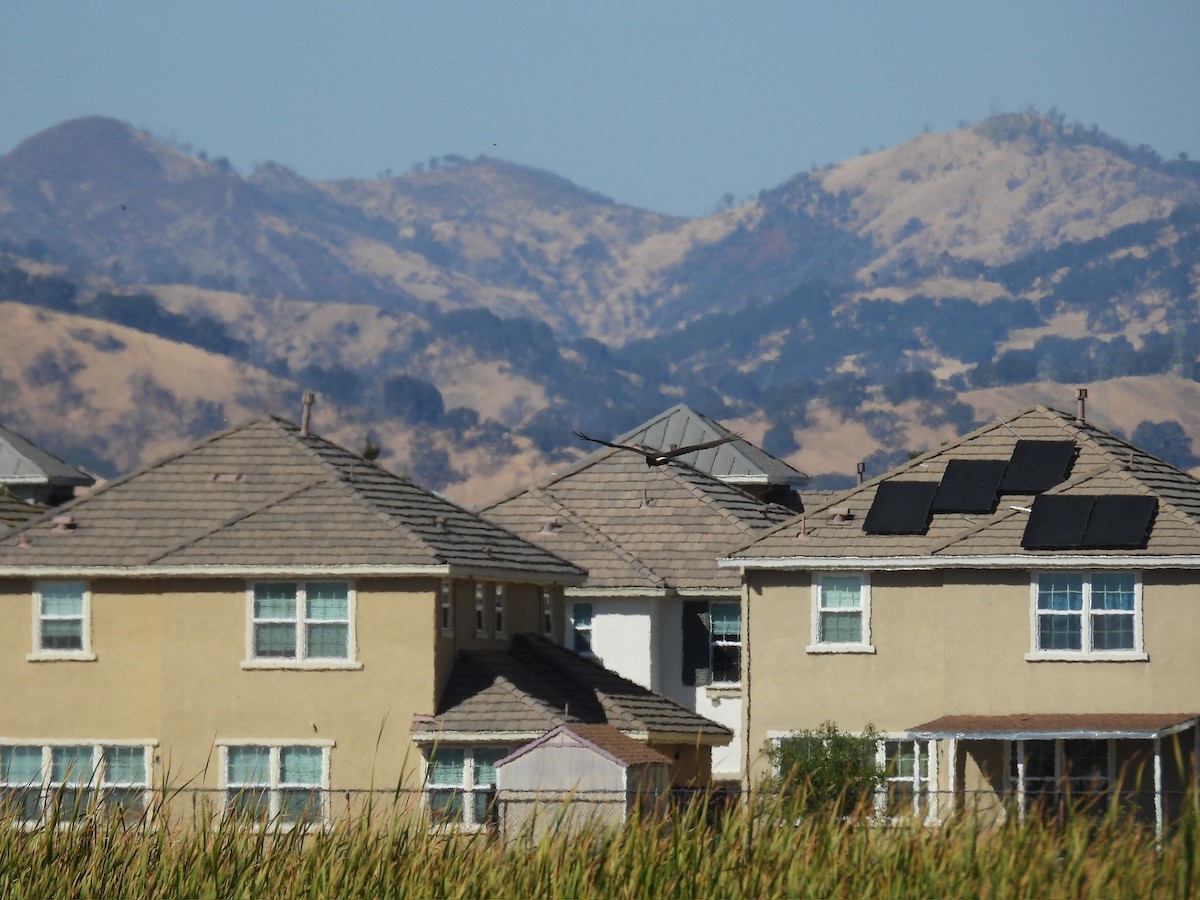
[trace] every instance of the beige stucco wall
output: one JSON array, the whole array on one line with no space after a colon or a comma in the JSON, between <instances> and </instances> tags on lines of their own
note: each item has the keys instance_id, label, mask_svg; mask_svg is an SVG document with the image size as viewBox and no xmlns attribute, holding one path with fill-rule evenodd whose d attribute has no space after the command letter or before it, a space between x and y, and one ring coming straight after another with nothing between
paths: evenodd
<instances>
[{"instance_id":1,"label":"beige stucco wall","mask_svg":"<svg viewBox=\"0 0 1200 900\"><path fill-rule=\"evenodd\" d=\"M859 730L872 723L879 731L897 733L943 715L966 714L1126 712L1200 712L1196 686L1200 672L1194 637L1200 606L1196 572L1146 570L1143 585L1145 662L1026 661L1030 648L1031 573L1027 571L870 572L872 654L815 654L804 652L811 639L812 596L810 574L803 572L750 572L744 614L747 651L752 662L746 704L748 747L753 780L767 773L761 749L769 734L816 727L830 719L846 730ZM974 760L964 759L967 780L988 781Z\"/></svg>"},{"instance_id":2,"label":"beige stucco wall","mask_svg":"<svg viewBox=\"0 0 1200 900\"><path fill-rule=\"evenodd\" d=\"M440 636L438 579L366 578L351 582L355 589L356 670L246 669L250 583L242 579L98 580L91 582L91 642L95 660L27 661L33 646L33 581L21 579L0 579L0 740L101 742L131 740L156 742L153 781L213 790L220 786L219 744L224 741L331 742L330 779L331 797L346 789L420 787L422 772L420 753L408 738L412 715L434 713L438 694L461 647L506 647L512 634L540 628L541 600L537 585L506 584L507 636L476 638L474 624L474 583L468 580L455 581L455 636ZM562 631L561 589L554 592L555 629Z\"/></svg>"}]
</instances>

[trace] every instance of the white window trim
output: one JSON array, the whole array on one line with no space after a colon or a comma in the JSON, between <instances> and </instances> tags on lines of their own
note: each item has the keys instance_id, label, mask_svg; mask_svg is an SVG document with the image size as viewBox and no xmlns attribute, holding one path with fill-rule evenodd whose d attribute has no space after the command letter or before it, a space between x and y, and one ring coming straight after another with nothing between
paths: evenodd
<instances>
[{"instance_id":1,"label":"white window trim","mask_svg":"<svg viewBox=\"0 0 1200 900\"><path fill-rule=\"evenodd\" d=\"M77 580L66 580L55 583L82 584L82 648L78 650L50 650L42 649L42 585L51 581L36 581L32 594L32 652L25 657L30 662L79 661L94 661L98 658L92 649L92 593L89 582Z\"/></svg>"},{"instance_id":2,"label":"white window trim","mask_svg":"<svg viewBox=\"0 0 1200 900\"><path fill-rule=\"evenodd\" d=\"M872 644L871 625L871 585L869 572L847 571L824 573L814 573L811 590L811 643L804 649L811 654L874 654L876 651ZM820 637L821 589L825 577L843 577L856 574L861 580L861 603L863 639L861 643L849 643L821 642Z\"/></svg>"},{"instance_id":3,"label":"white window trim","mask_svg":"<svg viewBox=\"0 0 1200 900\"><path fill-rule=\"evenodd\" d=\"M1083 578L1083 604L1079 614L1081 618L1081 640L1086 646L1079 651L1065 650L1043 650L1038 647L1039 621L1038 598L1040 574L1049 574L1051 570L1032 570L1030 578L1029 633L1030 648L1024 659L1030 662L1116 662L1121 661L1128 662L1147 661L1149 657L1144 646L1143 578L1141 571L1096 569L1067 571L1053 570L1053 574L1077 574ZM1094 575L1107 573L1115 571L1134 575L1133 650L1098 651L1090 649L1092 640L1091 603L1092 581Z\"/></svg>"},{"instance_id":4,"label":"white window trim","mask_svg":"<svg viewBox=\"0 0 1200 900\"><path fill-rule=\"evenodd\" d=\"M553 594L550 588L542 588L541 593L541 633L547 637L553 639L554 635Z\"/></svg>"},{"instance_id":5,"label":"white window trim","mask_svg":"<svg viewBox=\"0 0 1200 900\"><path fill-rule=\"evenodd\" d=\"M476 638L485 638L489 637L486 609L486 589L483 582L477 581L474 586L474 626Z\"/></svg>"},{"instance_id":6,"label":"white window trim","mask_svg":"<svg viewBox=\"0 0 1200 900\"><path fill-rule=\"evenodd\" d=\"M905 812L887 811L887 784L907 779L884 776L875 795L876 818L887 823L921 820L926 824L938 823L938 757L936 740L913 738L904 733L892 733L880 737L876 749L876 763L882 771L886 768L886 742L913 743L915 749L914 772L910 779L914 793L912 809ZM920 759L923 754L927 760L927 775L923 780L920 776Z\"/></svg>"},{"instance_id":7,"label":"white window trim","mask_svg":"<svg viewBox=\"0 0 1200 900\"><path fill-rule=\"evenodd\" d=\"M474 794L490 789L493 794L499 793L495 782L489 786L475 786L475 751L482 749L504 751L502 755L506 755L510 748L493 745L475 745L441 744L447 750L464 750L464 767L462 783L455 785L429 782L429 756L436 751L436 747L428 748L427 754L422 754L422 797L428 817L432 815L430 808L430 790L457 791L462 795L463 820L458 822L447 822L431 825L430 832L435 833L472 833L485 831L490 827L488 823L475 821Z\"/></svg>"},{"instance_id":8,"label":"white window trim","mask_svg":"<svg viewBox=\"0 0 1200 900\"><path fill-rule=\"evenodd\" d=\"M506 637L506 611L506 586L502 583L495 583L493 593L493 633L495 638L500 639Z\"/></svg>"},{"instance_id":9,"label":"white window trim","mask_svg":"<svg viewBox=\"0 0 1200 900\"><path fill-rule=\"evenodd\" d=\"M571 600L566 631L570 649L580 655L595 659L594 644L591 639L594 634L595 604L589 600ZM576 621L575 612L577 605L588 605L591 609L591 619L585 629L592 647L590 650L580 650L576 645Z\"/></svg>"},{"instance_id":10,"label":"white window trim","mask_svg":"<svg viewBox=\"0 0 1200 900\"><path fill-rule=\"evenodd\" d=\"M734 691L740 687L742 682L740 675L744 671L745 661L743 651L741 605L740 600L714 600L709 602L709 672L713 679L706 686L710 695L718 694L722 691ZM712 607L717 604L729 604L737 607L739 615L739 638L736 642L718 639L712 627ZM718 646L734 646L739 648L739 679L732 681L715 681L715 668L713 664L713 657L714 649Z\"/></svg>"},{"instance_id":11,"label":"white window trim","mask_svg":"<svg viewBox=\"0 0 1200 900\"><path fill-rule=\"evenodd\" d=\"M214 743L218 750L220 770L219 785L222 809L220 819L233 818L229 811L226 793L231 789L228 778L228 752L231 747L261 747L269 750L269 784L266 788L269 800L270 822L245 826L252 831L289 832L300 826L306 831L315 831L328 828L331 822L330 809L330 768L331 752L337 743L331 740L293 739L220 739ZM281 791L294 785L282 784L281 773L281 750L289 747L315 747L322 750L321 797L321 807L315 821L305 824L276 821L281 805ZM214 831L220 827L218 822L213 825Z\"/></svg>"},{"instance_id":12,"label":"white window trim","mask_svg":"<svg viewBox=\"0 0 1200 900\"><path fill-rule=\"evenodd\" d=\"M439 604L438 609L440 634L445 637L454 637L454 584L449 580L443 580L439 586Z\"/></svg>"},{"instance_id":13,"label":"white window trim","mask_svg":"<svg viewBox=\"0 0 1200 900\"><path fill-rule=\"evenodd\" d=\"M82 787L93 792L96 801L105 790L115 789L142 788L144 815L149 822L152 814L152 805L154 749L158 746L157 740L101 739L88 738L70 739L17 739L0 737L0 747L37 747L41 750L40 779L38 784L23 784L0 782L0 789L34 789L38 791L38 818L34 820L13 820L13 827L23 830L33 830L48 822L52 793L61 783L52 781L52 751L58 747L86 746L91 748L93 775L89 782L65 782L70 785ZM102 752L105 747L133 747L143 749L145 783L124 782L106 783ZM62 831L84 824L84 819L67 818L58 819L57 828Z\"/></svg>"},{"instance_id":14,"label":"white window trim","mask_svg":"<svg viewBox=\"0 0 1200 900\"><path fill-rule=\"evenodd\" d=\"M242 670L301 670L316 671L339 670L362 670L364 665L358 659L356 617L357 595L355 582L336 578L328 579L312 578L296 581L284 579L274 580L260 579L248 583L246 593L246 613L245 656L241 664ZM266 584L293 584L297 584L297 655L293 658L261 658L254 656L254 606L255 586ZM347 586L347 657L343 659L322 657L316 658L307 658L307 604L306 583L322 581L344 582Z\"/></svg>"}]
</instances>

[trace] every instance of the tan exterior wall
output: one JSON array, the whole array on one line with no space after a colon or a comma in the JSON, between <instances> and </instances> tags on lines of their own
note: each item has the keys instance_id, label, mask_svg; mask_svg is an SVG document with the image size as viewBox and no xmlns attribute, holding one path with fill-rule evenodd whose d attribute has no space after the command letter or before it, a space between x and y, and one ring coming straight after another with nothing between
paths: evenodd
<instances>
[{"instance_id":1,"label":"tan exterior wall","mask_svg":"<svg viewBox=\"0 0 1200 900\"><path fill-rule=\"evenodd\" d=\"M1031 661L1031 571L973 571L871 572L871 654L816 654L804 652L812 633L812 584L807 572L749 572L744 624L751 667L747 688L746 716L751 780L757 780L768 772L761 750L769 735L818 726L829 719L845 730L859 730L872 723L879 732L898 733L943 715L970 714L1129 712L1199 712L1200 654L1196 653L1194 636L1200 620L1200 576L1186 571L1145 571L1143 581L1144 661ZM983 759L990 751L960 743L960 769L968 790L995 782L998 760ZM943 781L948 767L939 765Z\"/></svg>"},{"instance_id":2,"label":"tan exterior wall","mask_svg":"<svg viewBox=\"0 0 1200 900\"><path fill-rule=\"evenodd\" d=\"M360 668L324 670L247 668L251 582L242 579L100 580L91 582L90 630L94 660L27 661L34 642L33 580L0 580L0 740L101 742L142 740L155 743L153 783L217 790L221 780L218 745L232 741L278 743L330 742L329 784L336 809L346 789L420 787L423 769L419 751L408 738L412 715L434 713L438 694L461 647L507 647L512 633L541 630L541 594L537 585L506 584L506 636L475 637L473 581L455 581L455 636L440 635L439 580L367 578L354 581L356 658ZM554 590L555 633L561 638L562 594Z\"/></svg>"}]
</instances>

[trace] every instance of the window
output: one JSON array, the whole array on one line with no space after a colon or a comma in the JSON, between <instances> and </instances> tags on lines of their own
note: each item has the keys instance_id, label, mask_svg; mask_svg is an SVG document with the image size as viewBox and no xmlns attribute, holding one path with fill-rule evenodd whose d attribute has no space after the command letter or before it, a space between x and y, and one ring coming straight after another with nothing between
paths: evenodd
<instances>
[{"instance_id":1,"label":"window","mask_svg":"<svg viewBox=\"0 0 1200 900\"><path fill-rule=\"evenodd\" d=\"M70 581L39 582L34 592L34 652L28 657L32 660L59 659L94 659L90 645L90 592L84 582Z\"/></svg>"},{"instance_id":2,"label":"window","mask_svg":"<svg viewBox=\"0 0 1200 900\"><path fill-rule=\"evenodd\" d=\"M571 608L570 633L571 647L576 653L583 655L594 655L592 640L593 626L593 605L589 602L574 602Z\"/></svg>"},{"instance_id":3,"label":"window","mask_svg":"<svg viewBox=\"0 0 1200 900\"><path fill-rule=\"evenodd\" d=\"M426 789L428 806L432 823L436 825L476 828L495 824L497 817L495 800L496 762L508 754L508 749L500 747L452 747L439 745L431 752L426 769Z\"/></svg>"},{"instance_id":4,"label":"window","mask_svg":"<svg viewBox=\"0 0 1200 900\"><path fill-rule=\"evenodd\" d=\"M808 652L873 652L870 642L870 586L866 574L830 574L816 576L813 587L812 644L807 648Z\"/></svg>"},{"instance_id":5,"label":"window","mask_svg":"<svg viewBox=\"0 0 1200 900\"><path fill-rule=\"evenodd\" d=\"M1140 658L1142 654L1141 588L1139 576L1131 572L1041 572L1034 579L1033 618L1031 658L1067 658L1094 657Z\"/></svg>"},{"instance_id":6,"label":"window","mask_svg":"<svg viewBox=\"0 0 1200 900\"><path fill-rule=\"evenodd\" d=\"M448 581L443 581L440 586L440 600L439 613L440 631L443 636L452 636L454 632L453 599L453 584Z\"/></svg>"},{"instance_id":7,"label":"window","mask_svg":"<svg viewBox=\"0 0 1200 900\"><path fill-rule=\"evenodd\" d=\"M685 686L702 686L712 684L740 684L741 638L740 601L684 601L682 610L683 666L681 677Z\"/></svg>"},{"instance_id":8,"label":"window","mask_svg":"<svg viewBox=\"0 0 1200 900\"><path fill-rule=\"evenodd\" d=\"M550 588L543 588L541 593L542 597L542 629L545 636L549 637L553 637L554 631L553 606L553 596Z\"/></svg>"},{"instance_id":9,"label":"window","mask_svg":"<svg viewBox=\"0 0 1200 900\"><path fill-rule=\"evenodd\" d=\"M1020 812L1022 816L1035 809L1052 812L1061 811L1069 798L1075 807L1103 811L1108 805L1115 742L1105 739L1060 739L1016 740L1010 746L1010 783L1020 798Z\"/></svg>"},{"instance_id":10,"label":"window","mask_svg":"<svg viewBox=\"0 0 1200 900\"><path fill-rule=\"evenodd\" d=\"M65 824L77 821L90 813L120 817L130 823L138 821L147 811L150 746L143 744L18 745L0 746L0 816L11 817L18 824L31 827L50 820Z\"/></svg>"},{"instance_id":11,"label":"window","mask_svg":"<svg viewBox=\"0 0 1200 900\"><path fill-rule=\"evenodd\" d=\"M879 742L877 761L885 774L876 797L876 813L881 816L896 817L908 815L918 816L930 812L928 802L929 793L933 787L931 764L932 743L910 740L884 740Z\"/></svg>"},{"instance_id":12,"label":"window","mask_svg":"<svg viewBox=\"0 0 1200 900\"><path fill-rule=\"evenodd\" d=\"M322 824L326 819L326 800L329 747L325 745L273 745L234 744L223 746L223 783L227 815L256 827L293 827L298 825L310 827Z\"/></svg>"},{"instance_id":13,"label":"window","mask_svg":"<svg viewBox=\"0 0 1200 900\"><path fill-rule=\"evenodd\" d=\"M310 667L330 667L353 662L353 592L346 582L314 582L290 582L256 583L251 590L251 616L250 659L274 667L308 663Z\"/></svg>"},{"instance_id":14,"label":"window","mask_svg":"<svg viewBox=\"0 0 1200 900\"><path fill-rule=\"evenodd\" d=\"M477 582L475 585L475 637L480 638L487 637L486 602L486 593L484 584Z\"/></svg>"},{"instance_id":15,"label":"window","mask_svg":"<svg viewBox=\"0 0 1200 900\"><path fill-rule=\"evenodd\" d=\"M494 633L497 638L505 636L505 586L502 584L496 584L494 588L493 602L494 618Z\"/></svg>"}]
</instances>

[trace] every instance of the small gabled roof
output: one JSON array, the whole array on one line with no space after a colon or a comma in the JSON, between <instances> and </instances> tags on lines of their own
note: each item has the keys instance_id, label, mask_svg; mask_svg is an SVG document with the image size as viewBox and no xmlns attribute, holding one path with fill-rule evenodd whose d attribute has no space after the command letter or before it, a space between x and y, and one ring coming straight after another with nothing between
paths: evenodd
<instances>
[{"instance_id":1,"label":"small gabled roof","mask_svg":"<svg viewBox=\"0 0 1200 900\"><path fill-rule=\"evenodd\" d=\"M742 438L738 438L720 446L689 454L679 458L692 467L721 480L733 483L758 484L805 485L810 477ZM733 433L725 426L681 403L672 407L617 438L616 443L637 444L664 451L721 438Z\"/></svg>"},{"instance_id":2,"label":"small gabled roof","mask_svg":"<svg viewBox=\"0 0 1200 900\"><path fill-rule=\"evenodd\" d=\"M905 567L936 567L960 565L1010 565L1023 558L1052 566L1056 560L1136 558L1151 565L1157 556L1164 565L1189 557L1200 561L1200 480L1099 428L1060 411L1038 406L981 428L948 445L918 457L884 475L835 496L803 518L780 527L735 551L722 565L728 567L768 568L853 567L866 564ZM1063 479L1040 494L1045 497L1070 496L1144 497L1154 499L1157 511L1146 539L1130 549L1026 549L1023 540L1037 494L1001 491L995 507L989 512L944 512L935 503L922 530L905 533L869 533L864 525L882 486L919 482L938 486L952 460L1011 460L1019 441L1072 443L1074 456ZM899 498L908 492L892 491Z\"/></svg>"},{"instance_id":3,"label":"small gabled roof","mask_svg":"<svg viewBox=\"0 0 1200 900\"><path fill-rule=\"evenodd\" d=\"M0 574L79 573L149 575L176 572L220 574L305 573L490 574L495 577L516 576L534 581L581 582L585 574L575 566L395 474L386 471L319 436L302 434L295 424L269 416L217 434L51 512L0 539Z\"/></svg>"},{"instance_id":4,"label":"small gabled roof","mask_svg":"<svg viewBox=\"0 0 1200 900\"><path fill-rule=\"evenodd\" d=\"M657 591L711 589L737 591L741 583L737 573L719 569L716 560L753 536L796 516L790 509L762 501L733 486L677 461L649 468L640 456L625 451L606 448L542 484L480 510L483 516L589 571L587 588Z\"/></svg>"},{"instance_id":5,"label":"small gabled roof","mask_svg":"<svg viewBox=\"0 0 1200 900\"><path fill-rule=\"evenodd\" d=\"M629 737L611 726L594 724L571 723L558 726L548 733L521 747L495 763L497 769L563 736L573 738L578 746L583 746L623 767L658 764L670 766L671 762L667 757L643 743Z\"/></svg>"},{"instance_id":6,"label":"small gabled roof","mask_svg":"<svg viewBox=\"0 0 1200 900\"><path fill-rule=\"evenodd\" d=\"M453 735L519 735L531 739L564 724L607 725L646 741L698 742L709 745L726 745L733 735L729 729L700 715L536 634L515 635L508 651L461 650L433 717L415 717L412 729L417 742L451 739Z\"/></svg>"},{"instance_id":7,"label":"small gabled roof","mask_svg":"<svg viewBox=\"0 0 1200 900\"><path fill-rule=\"evenodd\" d=\"M65 486L91 486L96 482L93 477L72 466L50 453L38 447L26 438L5 426L0 425L0 484L45 484Z\"/></svg>"}]
</instances>

